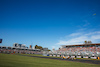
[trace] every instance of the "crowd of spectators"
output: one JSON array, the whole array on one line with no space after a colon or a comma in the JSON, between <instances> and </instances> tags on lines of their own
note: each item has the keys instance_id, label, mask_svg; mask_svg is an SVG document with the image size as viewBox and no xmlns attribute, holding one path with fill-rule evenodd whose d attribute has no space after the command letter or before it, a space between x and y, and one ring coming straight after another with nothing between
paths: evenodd
<instances>
[{"instance_id":1,"label":"crowd of spectators","mask_svg":"<svg viewBox=\"0 0 100 67\"><path fill-rule=\"evenodd\" d=\"M77 55L86 56L100 56L100 46L98 47L94 46L90 47L84 47L80 46L82 47L72 46L74 47L68 47L62 48L53 52L55 54L59 54L72 55L79 56Z\"/></svg>"}]
</instances>

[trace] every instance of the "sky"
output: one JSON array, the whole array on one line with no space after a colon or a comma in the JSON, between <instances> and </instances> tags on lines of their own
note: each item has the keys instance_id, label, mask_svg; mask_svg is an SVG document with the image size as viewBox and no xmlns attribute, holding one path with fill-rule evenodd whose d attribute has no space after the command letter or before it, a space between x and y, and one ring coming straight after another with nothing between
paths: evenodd
<instances>
[{"instance_id":1,"label":"sky","mask_svg":"<svg viewBox=\"0 0 100 67\"><path fill-rule=\"evenodd\" d=\"M2 43L0 43L0 46L10 46L12 47L14 43L25 44L28 48L30 44L31 45L33 46L38 45L44 47L46 47L52 50L54 47L56 50L62 45L68 45L79 44L83 44L85 40L88 41L92 41L92 43L100 43L100 0L0 0L0 39L3 39Z\"/></svg>"}]
</instances>

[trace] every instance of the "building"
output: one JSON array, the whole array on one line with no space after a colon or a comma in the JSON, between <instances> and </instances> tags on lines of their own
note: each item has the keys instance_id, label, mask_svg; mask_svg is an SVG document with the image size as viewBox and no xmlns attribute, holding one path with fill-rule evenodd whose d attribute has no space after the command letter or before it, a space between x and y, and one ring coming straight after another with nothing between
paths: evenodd
<instances>
[{"instance_id":1,"label":"building","mask_svg":"<svg viewBox=\"0 0 100 67\"><path fill-rule=\"evenodd\" d=\"M24 48L28 48L23 44L14 43L13 46L13 47Z\"/></svg>"}]
</instances>

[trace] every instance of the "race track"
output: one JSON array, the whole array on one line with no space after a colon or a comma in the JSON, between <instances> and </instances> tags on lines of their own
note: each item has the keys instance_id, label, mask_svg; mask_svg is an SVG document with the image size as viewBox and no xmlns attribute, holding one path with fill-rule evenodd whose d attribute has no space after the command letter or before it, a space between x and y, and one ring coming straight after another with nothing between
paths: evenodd
<instances>
[{"instance_id":1,"label":"race track","mask_svg":"<svg viewBox=\"0 0 100 67\"><path fill-rule=\"evenodd\" d=\"M42 58L51 59L60 60L69 61L78 62L89 63L96 64L100 64L100 60L92 60L80 59L73 59L75 60L68 59L64 59L52 57L47 57L43 56L45 57L39 56L33 56L25 55L21 55L19 56L24 56L33 57Z\"/></svg>"}]
</instances>

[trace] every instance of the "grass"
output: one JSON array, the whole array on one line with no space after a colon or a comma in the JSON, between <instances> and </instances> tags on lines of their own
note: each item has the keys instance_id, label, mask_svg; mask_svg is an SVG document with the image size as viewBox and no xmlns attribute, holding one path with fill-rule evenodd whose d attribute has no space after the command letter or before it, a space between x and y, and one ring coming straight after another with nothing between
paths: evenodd
<instances>
[{"instance_id":1,"label":"grass","mask_svg":"<svg viewBox=\"0 0 100 67\"><path fill-rule=\"evenodd\" d=\"M38 58L25 56L21 56L12 54L4 54L0 53L0 67L100 67L100 65L94 64L85 63L77 62L68 61L56 60L52 59Z\"/></svg>"},{"instance_id":2,"label":"grass","mask_svg":"<svg viewBox=\"0 0 100 67\"><path fill-rule=\"evenodd\" d=\"M46 57L53 57L54 59L54 56L44 56L40 54L17 54L19 55L23 55L34 56ZM55 55L55 58L62 58L60 57L56 57Z\"/></svg>"}]
</instances>

